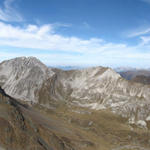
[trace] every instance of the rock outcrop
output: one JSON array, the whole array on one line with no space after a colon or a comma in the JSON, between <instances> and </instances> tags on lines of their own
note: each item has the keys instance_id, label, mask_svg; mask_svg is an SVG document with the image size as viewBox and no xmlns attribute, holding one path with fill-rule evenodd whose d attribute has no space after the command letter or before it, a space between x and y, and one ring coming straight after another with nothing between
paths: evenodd
<instances>
[{"instance_id":1,"label":"rock outcrop","mask_svg":"<svg viewBox=\"0 0 150 150\"><path fill-rule=\"evenodd\" d=\"M52 69L49 69L42 63L37 59L33 57L25 58L27 57L20 57L22 58L18 58L2 62L0 65L0 84L5 91L10 95L18 99L21 99L26 101L30 101L34 102L34 103L38 101L38 99L35 95L35 92L39 89L40 89L44 81L46 81L46 80L54 75L53 71L50 70Z\"/></svg>"}]
</instances>

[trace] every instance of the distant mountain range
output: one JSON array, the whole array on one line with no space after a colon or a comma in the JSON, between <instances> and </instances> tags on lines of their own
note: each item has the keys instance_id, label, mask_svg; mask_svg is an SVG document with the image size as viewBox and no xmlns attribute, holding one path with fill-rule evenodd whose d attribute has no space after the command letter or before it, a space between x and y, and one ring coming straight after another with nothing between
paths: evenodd
<instances>
[{"instance_id":1,"label":"distant mountain range","mask_svg":"<svg viewBox=\"0 0 150 150\"><path fill-rule=\"evenodd\" d=\"M125 70L118 72L121 76L127 80L131 80L131 81L144 84L149 85L150 83L150 70L148 69L134 69L130 70L127 70L123 71Z\"/></svg>"},{"instance_id":2,"label":"distant mountain range","mask_svg":"<svg viewBox=\"0 0 150 150\"><path fill-rule=\"evenodd\" d=\"M119 67L115 68L112 68L117 72L121 72L134 71L145 70L150 71L150 68L141 68L127 67ZM47 66L50 68L58 68L64 70L76 70L81 69L88 68L90 67L84 66Z\"/></svg>"},{"instance_id":3,"label":"distant mountain range","mask_svg":"<svg viewBox=\"0 0 150 150\"><path fill-rule=\"evenodd\" d=\"M150 76L138 75L137 76L131 79L131 81L139 83L141 83L145 84L150 85Z\"/></svg>"},{"instance_id":4,"label":"distant mountain range","mask_svg":"<svg viewBox=\"0 0 150 150\"><path fill-rule=\"evenodd\" d=\"M86 67L72 66L49 66L49 68L58 68L64 70L76 70L86 68Z\"/></svg>"}]
</instances>

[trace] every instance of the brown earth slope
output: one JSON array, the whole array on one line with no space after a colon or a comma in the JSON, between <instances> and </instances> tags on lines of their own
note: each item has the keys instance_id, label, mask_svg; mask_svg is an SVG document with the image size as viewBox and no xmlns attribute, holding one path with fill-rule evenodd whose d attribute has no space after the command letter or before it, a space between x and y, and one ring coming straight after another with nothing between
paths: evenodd
<instances>
[{"instance_id":1,"label":"brown earth slope","mask_svg":"<svg viewBox=\"0 0 150 150\"><path fill-rule=\"evenodd\" d=\"M43 117L39 112L34 110L33 108L29 108L29 107L18 102L14 99L10 97L0 88L0 148L3 150L7 149L8 150L64 150L87 149L94 146L95 144L89 141L88 140L84 135L82 136L78 130L74 130L71 128L66 126L61 120L57 120L57 119ZM85 148L81 146L85 144Z\"/></svg>"},{"instance_id":2,"label":"brown earth slope","mask_svg":"<svg viewBox=\"0 0 150 150\"><path fill-rule=\"evenodd\" d=\"M97 111L81 108L75 106L69 107L63 104L59 104L55 109L47 109L40 105L36 105L32 108L26 105L22 104L9 96L0 88L0 149L5 150L149 150L150 144L149 140L150 136L149 130L140 128L136 126L131 126L126 123L126 119L119 116L111 113L109 110Z\"/></svg>"}]
</instances>

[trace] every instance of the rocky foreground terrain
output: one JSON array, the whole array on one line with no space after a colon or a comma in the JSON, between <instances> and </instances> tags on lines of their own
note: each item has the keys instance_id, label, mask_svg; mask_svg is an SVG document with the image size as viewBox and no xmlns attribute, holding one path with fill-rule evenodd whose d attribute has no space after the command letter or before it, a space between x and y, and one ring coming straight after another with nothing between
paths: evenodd
<instances>
[{"instance_id":1,"label":"rocky foreground terrain","mask_svg":"<svg viewBox=\"0 0 150 150\"><path fill-rule=\"evenodd\" d=\"M79 131L68 126L61 120L53 117L52 115L49 119L49 117L45 117L37 111L34 109L30 107L30 108L26 105L24 105L12 98L5 93L3 89L0 88L0 149L3 150L67 150L84 149L84 147L93 147L94 149L94 143L90 142L84 134L83 132L82 136Z\"/></svg>"},{"instance_id":2,"label":"rocky foreground terrain","mask_svg":"<svg viewBox=\"0 0 150 150\"><path fill-rule=\"evenodd\" d=\"M31 57L30 58L23 57L1 62L0 64L0 84L1 88L0 105L0 124L3 124L0 127L1 132L0 137L1 138L0 143L2 149L21 150L19 149L50 150L121 150L149 150L150 144L150 86L128 81L122 78L120 75L110 68L96 67L86 69L65 71L59 69L49 68L35 58ZM8 133L6 129L8 125ZM26 142L22 142L23 139Z\"/></svg>"}]
</instances>

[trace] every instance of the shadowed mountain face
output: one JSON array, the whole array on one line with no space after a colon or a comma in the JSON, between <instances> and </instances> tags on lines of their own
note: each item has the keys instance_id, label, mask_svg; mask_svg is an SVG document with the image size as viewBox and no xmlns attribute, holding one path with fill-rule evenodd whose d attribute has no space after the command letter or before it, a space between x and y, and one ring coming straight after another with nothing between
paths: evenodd
<instances>
[{"instance_id":1,"label":"shadowed mountain face","mask_svg":"<svg viewBox=\"0 0 150 150\"><path fill-rule=\"evenodd\" d=\"M120 75L127 80L133 81L134 82L141 83L146 85L150 85L150 70L140 70L132 69L134 70L124 71L119 72Z\"/></svg>"},{"instance_id":2,"label":"shadowed mountain face","mask_svg":"<svg viewBox=\"0 0 150 150\"><path fill-rule=\"evenodd\" d=\"M145 77L150 76L150 70L130 70L128 71L122 71L118 73L124 78L128 80L131 80L137 76L147 76Z\"/></svg>"},{"instance_id":3,"label":"shadowed mountain face","mask_svg":"<svg viewBox=\"0 0 150 150\"><path fill-rule=\"evenodd\" d=\"M149 85L150 85L150 76L139 75L135 77L130 81L132 81L144 84Z\"/></svg>"},{"instance_id":4,"label":"shadowed mountain face","mask_svg":"<svg viewBox=\"0 0 150 150\"><path fill-rule=\"evenodd\" d=\"M32 141L36 146L32 149L37 149L39 143L48 149L62 149L66 150L77 149L88 150L92 149L99 150L107 150L140 149L146 149L149 145L148 138L149 140L150 115L150 86L136 83L125 80L117 73L110 68L96 67L86 69L65 71L58 69L52 69L47 67L37 59L32 57L27 58L23 57L5 61L0 64L0 84L6 93L18 100L20 102L26 104L30 104L30 108L23 105L14 100L15 104L13 107L17 106L18 110L24 119L25 123L29 127L24 136L27 137L32 133L34 139L41 138L40 142ZM38 133L34 134L34 130L33 126L37 126ZM3 95L8 97L1 88L1 90ZM59 140L62 145L57 147ZM8 145L2 142L2 147ZM19 129L19 133L25 132ZM29 149L31 148L24 147L24 149ZM33 124L29 124L30 120ZM9 108L4 111L9 111ZM29 132L29 135L25 135Z\"/></svg>"}]
</instances>

